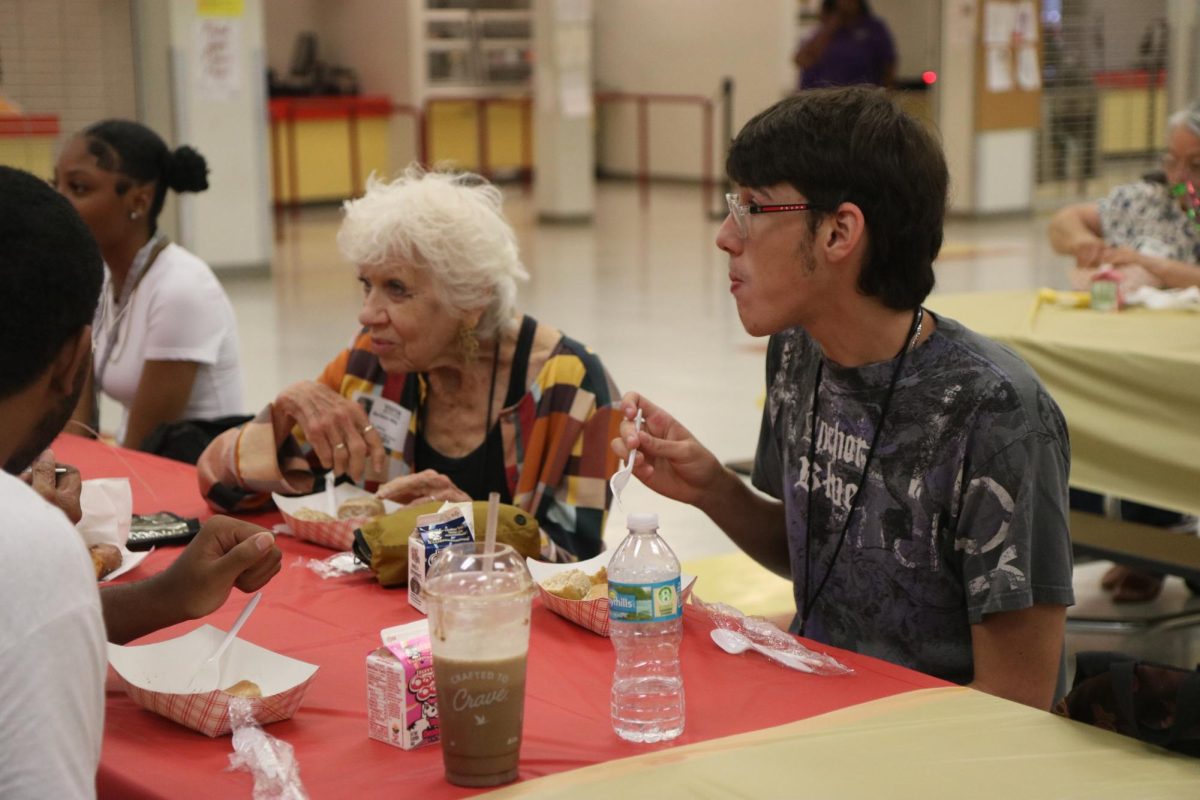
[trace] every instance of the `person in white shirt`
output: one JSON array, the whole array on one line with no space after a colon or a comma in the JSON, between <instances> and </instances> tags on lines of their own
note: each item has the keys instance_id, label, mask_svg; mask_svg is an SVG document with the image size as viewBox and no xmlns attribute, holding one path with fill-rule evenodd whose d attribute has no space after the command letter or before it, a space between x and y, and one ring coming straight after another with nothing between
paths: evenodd
<instances>
[{"instance_id":1,"label":"person in white shirt","mask_svg":"<svg viewBox=\"0 0 1200 800\"><path fill-rule=\"evenodd\" d=\"M97 240L107 268L101 299L94 323L93 385L122 404L124 411L115 435L118 443L142 450L146 439L160 424L186 420L212 420L243 413L243 393L235 314L230 301L207 263L168 239L156 226L168 190L198 192L207 189L207 163L195 149L184 146L171 151L156 133L137 122L108 119L91 126L70 140L58 158L53 185L73 204ZM94 426L97 417L94 392L86 387L75 419Z\"/></svg>"},{"instance_id":2,"label":"person in white shirt","mask_svg":"<svg viewBox=\"0 0 1200 800\"><path fill-rule=\"evenodd\" d=\"M0 322L0 547L15 559L0 588L0 798L87 798L95 795L95 774L100 757L106 661L105 639L121 644L160 628L207 614L222 606L234 585L246 593L258 590L278 571L281 557L270 533L248 523L214 516L168 569L146 580L98 589L82 537L72 527L79 517L79 474L71 469L58 478L48 444L59 434L83 391L90 370L91 326L102 281L103 265L95 241L71 205L38 178L18 170L0 166L0 294L9 301Z\"/></svg>"}]
</instances>

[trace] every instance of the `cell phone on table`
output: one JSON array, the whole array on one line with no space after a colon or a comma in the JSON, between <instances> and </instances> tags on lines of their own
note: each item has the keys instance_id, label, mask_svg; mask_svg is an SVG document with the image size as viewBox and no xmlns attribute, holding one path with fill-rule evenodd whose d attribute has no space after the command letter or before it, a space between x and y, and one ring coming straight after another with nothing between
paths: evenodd
<instances>
[{"instance_id":1,"label":"cell phone on table","mask_svg":"<svg viewBox=\"0 0 1200 800\"><path fill-rule=\"evenodd\" d=\"M160 512L155 514L141 515L133 515L129 535L126 546L130 551L148 550L152 547L167 545L184 545L194 538L200 527L199 519L193 518L185 518L170 512Z\"/></svg>"}]
</instances>

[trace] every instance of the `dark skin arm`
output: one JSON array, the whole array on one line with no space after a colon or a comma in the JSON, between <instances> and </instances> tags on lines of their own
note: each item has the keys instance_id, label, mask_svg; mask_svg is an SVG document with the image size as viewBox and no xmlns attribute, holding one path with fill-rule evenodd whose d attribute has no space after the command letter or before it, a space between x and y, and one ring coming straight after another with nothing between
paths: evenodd
<instances>
[{"instance_id":1,"label":"dark skin arm","mask_svg":"<svg viewBox=\"0 0 1200 800\"><path fill-rule=\"evenodd\" d=\"M282 554L274 544L274 537L270 532L250 523L217 515L207 521L195 538L165 571L141 581L102 587L100 593L108 640L117 644L122 644L159 629L185 621L202 617L218 609L225 601L234 587L246 593L254 592L266 584L280 569Z\"/></svg>"},{"instance_id":2,"label":"dark skin arm","mask_svg":"<svg viewBox=\"0 0 1200 800\"><path fill-rule=\"evenodd\" d=\"M180 420L189 401L199 366L198 362L147 360L144 364L136 395L130 408L123 446L139 449L147 436L160 424Z\"/></svg>"}]
</instances>

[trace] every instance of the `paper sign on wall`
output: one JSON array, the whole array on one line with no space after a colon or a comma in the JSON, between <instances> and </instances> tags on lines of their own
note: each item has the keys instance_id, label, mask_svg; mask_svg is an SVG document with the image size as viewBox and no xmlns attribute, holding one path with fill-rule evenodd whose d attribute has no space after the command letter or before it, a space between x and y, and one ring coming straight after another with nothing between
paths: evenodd
<instances>
[{"instance_id":1,"label":"paper sign on wall","mask_svg":"<svg viewBox=\"0 0 1200 800\"><path fill-rule=\"evenodd\" d=\"M242 80L240 45L241 41L241 20L234 18L210 18L196 20L193 60L200 97L212 101L226 101L240 93Z\"/></svg>"}]
</instances>

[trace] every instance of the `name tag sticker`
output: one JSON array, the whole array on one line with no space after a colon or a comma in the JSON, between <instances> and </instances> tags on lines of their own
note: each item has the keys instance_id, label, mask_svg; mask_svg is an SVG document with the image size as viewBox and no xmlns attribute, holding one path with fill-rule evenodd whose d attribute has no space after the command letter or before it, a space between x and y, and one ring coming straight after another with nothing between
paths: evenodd
<instances>
[{"instance_id":1,"label":"name tag sticker","mask_svg":"<svg viewBox=\"0 0 1200 800\"><path fill-rule=\"evenodd\" d=\"M412 412L394 401L366 394L359 394L354 397L354 401L361 405L367 413L369 422L379 434L385 447L390 451L397 452L402 450L409 427Z\"/></svg>"}]
</instances>

